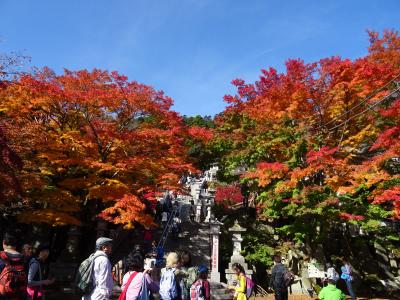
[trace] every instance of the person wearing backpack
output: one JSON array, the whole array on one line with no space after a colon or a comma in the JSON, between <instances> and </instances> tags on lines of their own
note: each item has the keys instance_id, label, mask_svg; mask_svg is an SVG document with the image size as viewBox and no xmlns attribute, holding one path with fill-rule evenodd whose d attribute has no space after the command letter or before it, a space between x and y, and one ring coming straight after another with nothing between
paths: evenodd
<instances>
[{"instance_id":1,"label":"person wearing backpack","mask_svg":"<svg viewBox=\"0 0 400 300\"><path fill-rule=\"evenodd\" d=\"M112 252L112 239L104 237L101 237L96 240L96 252L90 256L87 260L87 266L90 275L89 282L85 282L85 285L89 286L83 297L84 300L106 300L110 299L112 295L112 291L114 284L112 276L112 269L110 261L108 257ZM81 271L82 263L79 271ZM77 285L81 285L82 282Z\"/></svg>"},{"instance_id":2,"label":"person wearing backpack","mask_svg":"<svg viewBox=\"0 0 400 300\"><path fill-rule=\"evenodd\" d=\"M286 283L285 282L285 275L288 271L286 267L282 264L280 255L275 255L274 258L274 266L272 270L270 281L270 287L272 287L274 291L275 297L276 300L288 300L288 287Z\"/></svg>"},{"instance_id":3,"label":"person wearing backpack","mask_svg":"<svg viewBox=\"0 0 400 300\"><path fill-rule=\"evenodd\" d=\"M232 267L236 275L236 280L237 284L234 286L230 286L229 289L235 291L234 298L232 299L237 300L247 300L246 291L247 287L246 286L247 281L246 279L246 275L244 269L242 265L238 263L233 263Z\"/></svg>"},{"instance_id":4,"label":"person wearing backpack","mask_svg":"<svg viewBox=\"0 0 400 300\"><path fill-rule=\"evenodd\" d=\"M198 267L196 266L192 266L192 259L191 255L189 251L183 250L185 251L182 251L180 256L181 262L181 270L184 274L184 278L183 278L181 286L182 292L182 299L185 300L189 300L190 298L190 289L193 283L197 280L198 274Z\"/></svg>"},{"instance_id":5,"label":"person wearing backpack","mask_svg":"<svg viewBox=\"0 0 400 300\"><path fill-rule=\"evenodd\" d=\"M350 296L351 296L352 300L356 300L356 296L352 286L353 276L352 277L353 270L349 262L345 259L343 259L343 265L341 268L341 280L342 278L345 282Z\"/></svg>"},{"instance_id":6,"label":"person wearing backpack","mask_svg":"<svg viewBox=\"0 0 400 300\"><path fill-rule=\"evenodd\" d=\"M198 279L191 285L190 292L190 300L210 300L210 285L207 279L208 275L208 269L206 266L202 265L198 267Z\"/></svg>"},{"instance_id":7,"label":"person wearing backpack","mask_svg":"<svg viewBox=\"0 0 400 300\"><path fill-rule=\"evenodd\" d=\"M3 238L3 251L0 252L0 300L25 300L26 296L26 274L24 266L24 258L22 254L16 251L17 241L16 237L11 234L6 233Z\"/></svg>"},{"instance_id":8,"label":"person wearing backpack","mask_svg":"<svg viewBox=\"0 0 400 300\"><path fill-rule=\"evenodd\" d=\"M172 252L168 254L166 261L166 267L161 270L161 274L160 287L159 292L161 300L176 300L181 299L182 292L179 283L182 275L178 268L179 268L179 258L177 253Z\"/></svg>"},{"instance_id":9,"label":"person wearing backpack","mask_svg":"<svg viewBox=\"0 0 400 300\"><path fill-rule=\"evenodd\" d=\"M149 299L149 291L153 293L158 293L159 289L159 285L157 282L153 281L149 274L152 270L143 270L144 260L142 256L138 253L132 253L125 259L125 265L128 271L123 277L122 290L119 300L135 300L139 299L144 300Z\"/></svg>"},{"instance_id":10,"label":"person wearing backpack","mask_svg":"<svg viewBox=\"0 0 400 300\"><path fill-rule=\"evenodd\" d=\"M49 255L49 244L41 244L38 248L36 252L37 253L36 257L32 257L29 263L28 280L27 289L28 299L33 300L38 300L42 299L43 295L43 286L51 285L56 280L52 279L43 279L43 274L42 265L47 259Z\"/></svg>"}]
</instances>

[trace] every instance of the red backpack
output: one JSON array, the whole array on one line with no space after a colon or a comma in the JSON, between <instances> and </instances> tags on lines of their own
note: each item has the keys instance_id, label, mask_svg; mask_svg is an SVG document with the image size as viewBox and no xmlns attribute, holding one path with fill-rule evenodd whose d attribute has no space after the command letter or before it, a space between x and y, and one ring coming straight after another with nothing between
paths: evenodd
<instances>
[{"instance_id":1,"label":"red backpack","mask_svg":"<svg viewBox=\"0 0 400 300\"><path fill-rule=\"evenodd\" d=\"M0 258L4 261L5 265L3 269L0 274L0 295L4 296L8 299L23 299L26 297L27 281L27 276L24 267L24 262L22 257L18 257L14 258L9 257L6 252L2 251L0 254Z\"/></svg>"}]
</instances>

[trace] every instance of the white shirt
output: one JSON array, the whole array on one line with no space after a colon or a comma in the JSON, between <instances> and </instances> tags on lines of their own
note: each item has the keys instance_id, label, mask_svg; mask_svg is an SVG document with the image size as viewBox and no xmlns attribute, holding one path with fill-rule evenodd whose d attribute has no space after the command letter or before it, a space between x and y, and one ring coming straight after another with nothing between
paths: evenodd
<instances>
[{"instance_id":1,"label":"white shirt","mask_svg":"<svg viewBox=\"0 0 400 300\"><path fill-rule=\"evenodd\" d=\"M167 212L163 212L162 215L162 222L168 221L168 213Z\"/></svg>"},{"instance_id":2,"label":"white shirt","mask_svg":"<svg viewBox=\"0 0 400 300\"><path fill-rule=\"evenodd\" d=\"M106 300L111 299L113 286L114 286L114 282L112 276L112 269L111 264L107 256L102 255L98 257L94 260L93 273L93 280L95 287L91 294L88 296L84 296L84 300ZM104 252L97 249L96 254Z\"/></svg>"}]
</instances>

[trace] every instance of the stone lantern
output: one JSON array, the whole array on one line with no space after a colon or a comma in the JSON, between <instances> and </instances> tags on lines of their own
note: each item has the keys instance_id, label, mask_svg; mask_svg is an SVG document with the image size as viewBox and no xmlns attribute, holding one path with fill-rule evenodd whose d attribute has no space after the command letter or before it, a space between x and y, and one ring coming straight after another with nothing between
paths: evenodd
<instances>
[{"instance_id":1,"label":"stone lantern","mask_svg":"<svg viewBox=\"0 0 400 300\"><path fill-rule=\"evenodd\" d=\"M252 275L253 271L249 269L245 260L242 254L242 243L243 239L242 237L242 233L247 231L247 229L240 226L238 220L235 221L234 225L228 229L232 233L233 251L229 265L228 269L225 270L225 274L228 284L232 284L235 274L232 268L233 263L238 263L242 265L245 271L246 275Z\"/></svg>"},{"instance_id":2,"label":"stone lantern","mask_svg":"<svg viewBox=\"0 0 400 300\"><path fill-rule=\"evenodd\" d=\"M238 263L242 265L247 275L252 275L253 271L248 269L248 266L242 254L241 253L242 249L241 244L243 240L243 239L241 235L242 233L247 231L247 229L240 226L237 220L235 220L234 224L231 228L227 229L231 232L232 232L233 252L229 265L229 268L225 270L226 277L228 284L232 284L233 279L235 274L233 270L232 271L232 266L234 263Z\"/></svg>"}]
</instances>

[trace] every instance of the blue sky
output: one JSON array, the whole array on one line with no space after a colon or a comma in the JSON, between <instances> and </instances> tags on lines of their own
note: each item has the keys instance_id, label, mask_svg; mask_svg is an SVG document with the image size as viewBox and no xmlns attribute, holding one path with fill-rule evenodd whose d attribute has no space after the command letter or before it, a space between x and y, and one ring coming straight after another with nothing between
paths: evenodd
<instances>
[{"instance_id":1,"label":"blue sky","mask_svg":"<svg viewBox=\"0 0 400 300\"><path fill-rule=\"evenodd\" d=\"M261 69L271 66L283 70L284 61L289 58L299 58L310 61L333 55L354 58L364 55L368 44L366 29L382 30L386 28L400 29L400 0L379 0L285 1L249 0L245 1L231 0L114 0L59 0L37 1L0 0L0 52L21 51L32 58L30 64L34 66L48 66L58 72L65 68L73 70L99 68L118 71L132 79L165 91L175 102L174 109L186 115L212 115L224 110L223 95L235 91L230 84L232 79L239 77L249 81L257 80Z\"/></svg>"}]
</instances>

